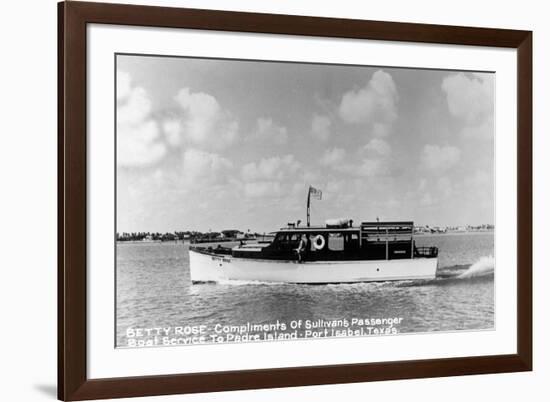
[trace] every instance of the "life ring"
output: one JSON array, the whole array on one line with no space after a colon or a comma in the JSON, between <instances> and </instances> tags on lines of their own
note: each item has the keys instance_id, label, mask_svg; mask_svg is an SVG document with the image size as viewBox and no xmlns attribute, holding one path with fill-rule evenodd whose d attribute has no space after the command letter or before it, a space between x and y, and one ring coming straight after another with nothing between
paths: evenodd
<instances>
[{"instance_id":1,"label":"life ring","mask_svg":"<svg viewBox=\"0 0 550 402\"><path fill-rule=\"evenodd\" d=\"M317 250L322 250L325 246L325 239L322 235L318 235L314 238L313 242L314 248Z\"/></svg>"}]
</instances>

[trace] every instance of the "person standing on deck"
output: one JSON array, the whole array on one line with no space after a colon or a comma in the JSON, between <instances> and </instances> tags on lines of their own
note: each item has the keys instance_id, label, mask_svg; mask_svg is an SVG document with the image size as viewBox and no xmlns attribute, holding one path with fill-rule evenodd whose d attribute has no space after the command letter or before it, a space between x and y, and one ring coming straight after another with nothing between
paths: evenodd
<instances>
[{"instance_id":1,"label":"person standing on deck","mask_svg":"<svg viewBox=\"0 0 550 402\"><path fill-rule=\"evenodd\" d=\"M298 256L298 260L300 263L303 262L307 248L307 235L303 234L300 239L300 241L297 249L295 250Z\"/></svg>"}]
</instances>

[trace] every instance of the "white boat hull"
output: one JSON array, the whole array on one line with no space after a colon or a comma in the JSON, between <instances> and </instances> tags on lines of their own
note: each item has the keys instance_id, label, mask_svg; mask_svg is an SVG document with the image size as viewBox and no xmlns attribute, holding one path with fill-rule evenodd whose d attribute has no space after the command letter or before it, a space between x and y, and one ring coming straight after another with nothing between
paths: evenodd
<instances>
[{"instance_id":1,"label":"white boat hull","mask_svg":"<svg viewBox=\"0 0 550 402\"><path fill-rule=\"evenodd\" d=\"M191 279L193 283L208 282L219 282L235 280L244 281L295 283L343 283L404 280L433 279L436 275L438 258L424 258L385 260L338 261L315 261L300 263L296 261L239 258L189 250Z\"/></svg>"}]
</instances>

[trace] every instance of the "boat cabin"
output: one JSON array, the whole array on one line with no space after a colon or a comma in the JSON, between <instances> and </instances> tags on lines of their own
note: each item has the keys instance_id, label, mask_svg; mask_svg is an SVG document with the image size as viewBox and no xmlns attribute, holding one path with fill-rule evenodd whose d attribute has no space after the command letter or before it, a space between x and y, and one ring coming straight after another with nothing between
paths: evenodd
<instances>
[{"instance_id":1,"label":"boat cabin","mask_svg":"<svg viewBox=\"0 0 550 402\"><path fill-rule=\"evenodd\" d=\"M362 222L360 226L351 226L352 221L338 225L332 225L313 227L299 227L290 226L275 232L273 241L260 247L252 245L233 248L232 253L233 257L252 258L281 259L300 259L306 261L369 260L383 260L406 259L426 257L437 257L437 247L416 247L414 240L414 225L412 221L394 222ZM298 255L297 251L303 238L305 242L305 246Z\"/></svg>"}]
</instances>

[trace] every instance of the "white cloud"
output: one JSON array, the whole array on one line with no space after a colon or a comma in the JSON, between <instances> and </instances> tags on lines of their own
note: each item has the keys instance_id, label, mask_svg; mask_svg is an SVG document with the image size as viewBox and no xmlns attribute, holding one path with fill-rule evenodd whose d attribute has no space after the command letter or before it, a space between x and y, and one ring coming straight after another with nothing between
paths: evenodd
<instances>
[{"instance_id":1,"label":"white cloud","mask_svg":"<svg viewBox=\"0 0 550 402\"><path fill-rule=\"evenodd\" d=\"M117 81L116 85L117 93L117 100L123 100L130 94L131 86L131 78L129 74L121 70L117 70L116 81Z\"/></svg>"},{"instance_id":2,"label":"white cloud","mask_svg":"<svg viewBox=\"0 0 550 402\"><path fill-rule=\"evenodd\" d=\"M463 121L464 125L461 131L461 135L468 138L487 139L492 139L494 135L494 75L489 73L479 73L468 75L464 73L457 73L444 78L442 82L442 89L446 95L448 107L450 112L454 117Z\"/></svg>"},{"instance_id":3,"label":"white cloud","mask_svg":"<svg viewBox=\"0 0 550 402\"><path fill-rule=\"evenodd\" d=\"M360 178L380 176L385 176L390 173L389 156L391 149L389 144L385 141L378 138L374 138L361 148L358 151L355 156L352 155L349 157L344 149L336 148L326 150L320 160L321 164L330 167L336 171L352 177Z\"/></svg>"},{"instance_id":4,"label":"white cloud","mask_svg":"<svg viewBox=\"0 0 550 402\"><path fill-rule=\"evenodd\" d=\"M238 137L238 123L229 112L223 109L215 97L209 94L201 92L192 93L188 88L181 88L175 97L175 100L182 110L180 135L182 136L184 141L203 148L214 149L220 149L228 146L234 143ZM174 132L169 134L174 142L176 142Z\"/></svg>"},{"instance_id":5,"label":"white cloud","mask_svg":"<svg viewBox=\"0 0 550 402\"><path fill-rule=\"evenodd\" d=\"M181 143L181 134L180 136L181 128L181 124L180 120L176 119L167 119L162 124L163 131L165 135L167 141L170 145L178 147Z\"/></svg>"},{"instance_id":6,"label":"white cloud","mask_svg":"<svg viewBox=\"0 0 550 402\"><path fill-rule=\"evenodd\" d=\"M288 196L291 192L296 181L294 180L301 176L299 170L301 166L295 159L293 155L287 155L280 157L264 158L257 162L252 162L245 165L241 168L242 188L245 196L249 198L277 198L284 195Z\"/></svg>"},{"instance_id":7,"label":"white cloud","mask_svg":"<svg viewBox=\"0 0 550 402\"><path fill-rule=\"evenodd\" d=\"M251 182L245 183L244 187L244 191L246 196L252 198L275 197L279 197L283 194L281 183L273 181L263 181L259 182Z\"/></svg>"},{"instance_id":8,"label":"white cloud","mask_svg":"<svg viewBox=\"0 0 550 402\"><path fill-rule=\"evenodd\" d=\"M346 123L353 123L388 124L394 121L397 116L397 106L398 95L396 86L390 74L378 69L373 75L371 79L367 85L361 89L348 91L343 96L339 108L339 115Z\"/></svg>"},{"instance_id":9,"label":"white cloud","mask_svg":"<svg viewBox=\"0 0 550 402\"><path fill-rule=\"evenodd\" d=\"M390 154L391 150L391 148L389 144L384 140L378 138L374 138L367 143L364 148L367 152L368 151L378 154L382 156L386 156Z\"/></svg>"},{"instance_id":10,"label":"white cloud","mask_svg":"<svg viewBox=\"0 0 550 402\"><path fill-rule=\"evenodd\" d=\"M451 146L426 145L423 150L422 157L422 162L425 167L432 170L445 171L458 163L460 159L461 153L458 148Z\"/></svg>"},{"instance_id":11,"label":"white cloud","mask_svg":"<svg viewBox=\"0 0 550 402\"><path fill-rule=\"evenodd\" d=\"M244 181L248 182L255 181L269 181L282 180L282 179L295 174L301 166L295 159L293 155L285 155L287 156L279 157L265 158L256 163L254 161L243 166L241 170L241 175Z\"/></svg>"},{"instance_id":12,"label":"white cloud","mask_svg":"<svg viewBox=\"0 0 550 402\"><path fill-rule=\"evenodd\" d=\"M464 119L468 124L476 124L485 119L488 114L492 114L493 106L493 74L476 74L469 77L463 72L450 75L443 79L442 88L446 95L449 110L453 116Z\"/></svg>"},{"instance_id":13,"label":"white cloud","mask_svg":"<svg viewBox=\"0 0 550 402\"><path fill-rule=\"evenodd\" d=\"M472 174L465 176L463 182L464 190L476 194L483 193L488 195L493 193L493 179L492 174L484 170L478 169Z\"/></svg>"},{"instance_id":14,"label":"white cloud","mask_svg":"<svg viewBox=\"0 0 550 402\"><path fill-rule=\"evenodd\" d=\"M492 117L489 117L483 122L478 125L470 126L465 126L461 131L462 135L467 138L488 139L492 139L494 135L494 121Z\"/></svg>"},{"instance_id":15,"label":"white cloud","mask_svg":"<svg viewBox=\"0 0 550 402\"><path fill-rule=\"evenodd\" d=\"M126 102L121 102L117 110L117 123L124 125L138 124L148 118L151 111L151 102L145 88L137 87L131 89L127 95L122 99Z\"/></svg>"},{"instance_id":16,"label":"white cloud","mask_svg":"<svg viewBox=\"0 0 550 402\"><path fill-rule=\"evenodd\" d=\"M326 150L322 157L321 156L320 162L322 165L329 166L333 166L336 164L341 163L344 159L346 155L346 151L344 149L338 148L334 148L332 149Z\"/></svg>"},{"instance_id":17,"label":"white cloud","mask_svg":"<svg viewBox=\"0 0 550 402\"><path fill-rule=\"evenodd\" d=\"M391 127L391 124L387 123L374 123L371 131L373 136L376 137L385 137L389 135Z\"/></svg>"},{"instance_id":18,"label":"white cloud","mask_svg":"<svg viewBox=\"0 0 550 402\"><path fill-rule=\"evenodd\" d=\"M327 141L330 136L331 121L329 117L322 115L315 114L312 119L311 128L312 135L318 140L323 142Z\"/></svg>"},{"instance_id":19,"label":"white cloud","mask_svg":"<svg viewBox=\"0 0 550 402\"><path fill-rule=\"evenodd\" d=\"M378 158L364 158L355 163L346 163L335 165L334 168L335 170L345 174L352 177L363 178L369 177L384 176L389 173L389 169L387 164L385 160Z\"/></svg>"},{"instance_id":20,"label":"white cloud","mask_svg":"<svg viewBox=\"0 0 550 402\"><path fill-rule=\"evenodd\" d=\"M455 187L449 178L445 176L439 178L436 180L432 179L429 184L425 178L420 180L416 193L410 193L409 196L415 197L422 206L431 206L445 202L452 196L455 190Z\"/></svg>"},{"instance_id":21,"label":"white cloud","mask_svg":"<svg viewBox=\"0 0 550 402\"><path fill-rule=\"evenodd\" d=\"M389 157L391 150L390 145L385 141L379 138L375 138L359 149L354 158L359 158L354 161L349 158L343 149L337 148L326 150L320 161L321 164L332 167L334 170L352 177L361 178L380 176L385 176L390 173L390 161Z\"/></svg>"},{"instance_id":22,"label":"white cloud","mask_svg":"<svg viewBox=\"0 0 550 402\"><path fill-rule=\"evenodd\" d=\"M221 109L216 99L212 96L208 94L200 92L196 93L192 93L188 88L182 88L175 97L176 101L186 114L185 129L185 134L188 139L196 143L201 143L210 139L210 135L214 126L220 118Z\"/></svg>"},{"instance_id":23,"label":"white cloud","mask_svg":"<svg viewBox=\"0 0 550 402\"><path fill-rule=\"evenodd\" d=\"M117 165L129 167L132 166L144 166L152 164L162 159L166 152L166 148L164 144L156 141L158 134L158 127L155 121L151 120L132 126L119 126L117 130Z\"/></svg>"},{"instance_id":24,"label":"white cloud","mask_svg":"<svg viewBox=\"0 0 550 402\"><path fill-rule=\"evenodd\" d=\"M183 174L182 178L185 184L193 184L200 182L204 184L208 184L220 182L225 178L227 178L227 171L231 169L233 166L232 162L225 158L217 154L203 151L192 148L188 148L183 154L182 162Z\"/></svg>"},{"instance_id":25,"label":"white cloud","mask_svg":"<svg viewBox=\"0 0 550 402\"><path fill-rule=\"evenodd\" d=\"M151 116L151 102L145 89L140 87L132 87L130 76L125 72L117 71L117 166L146 166L158 162L166 154L166 145L159 140L159 128L157 123Z\"/></svg>"},{"instance_id":26,"label":"white cloud","mask_svg":"<svg viewBox=\"0 0 550 402\"><path fill-rule=\"evenodd\" d=\"M250 139L257 141L268 142L273 143L279 145L283 145L287 143L288 139L288 135L286 127L277 124L273 122L272 118L266 118L262 117L257 119L256 126L255 130Z\"/></svg>"},{"instance_id":27,"label":"white cloud","mask_svg":"<svg viewBox=\"0 0 550 402\"><path fill-rule=\"evenodd\" d=\"M358 167L355 173L357 176L364 177L370 177L379 176L387 173L387 167L382 159L378 159L364 158Z\"/></svg>"}]
</instances>

